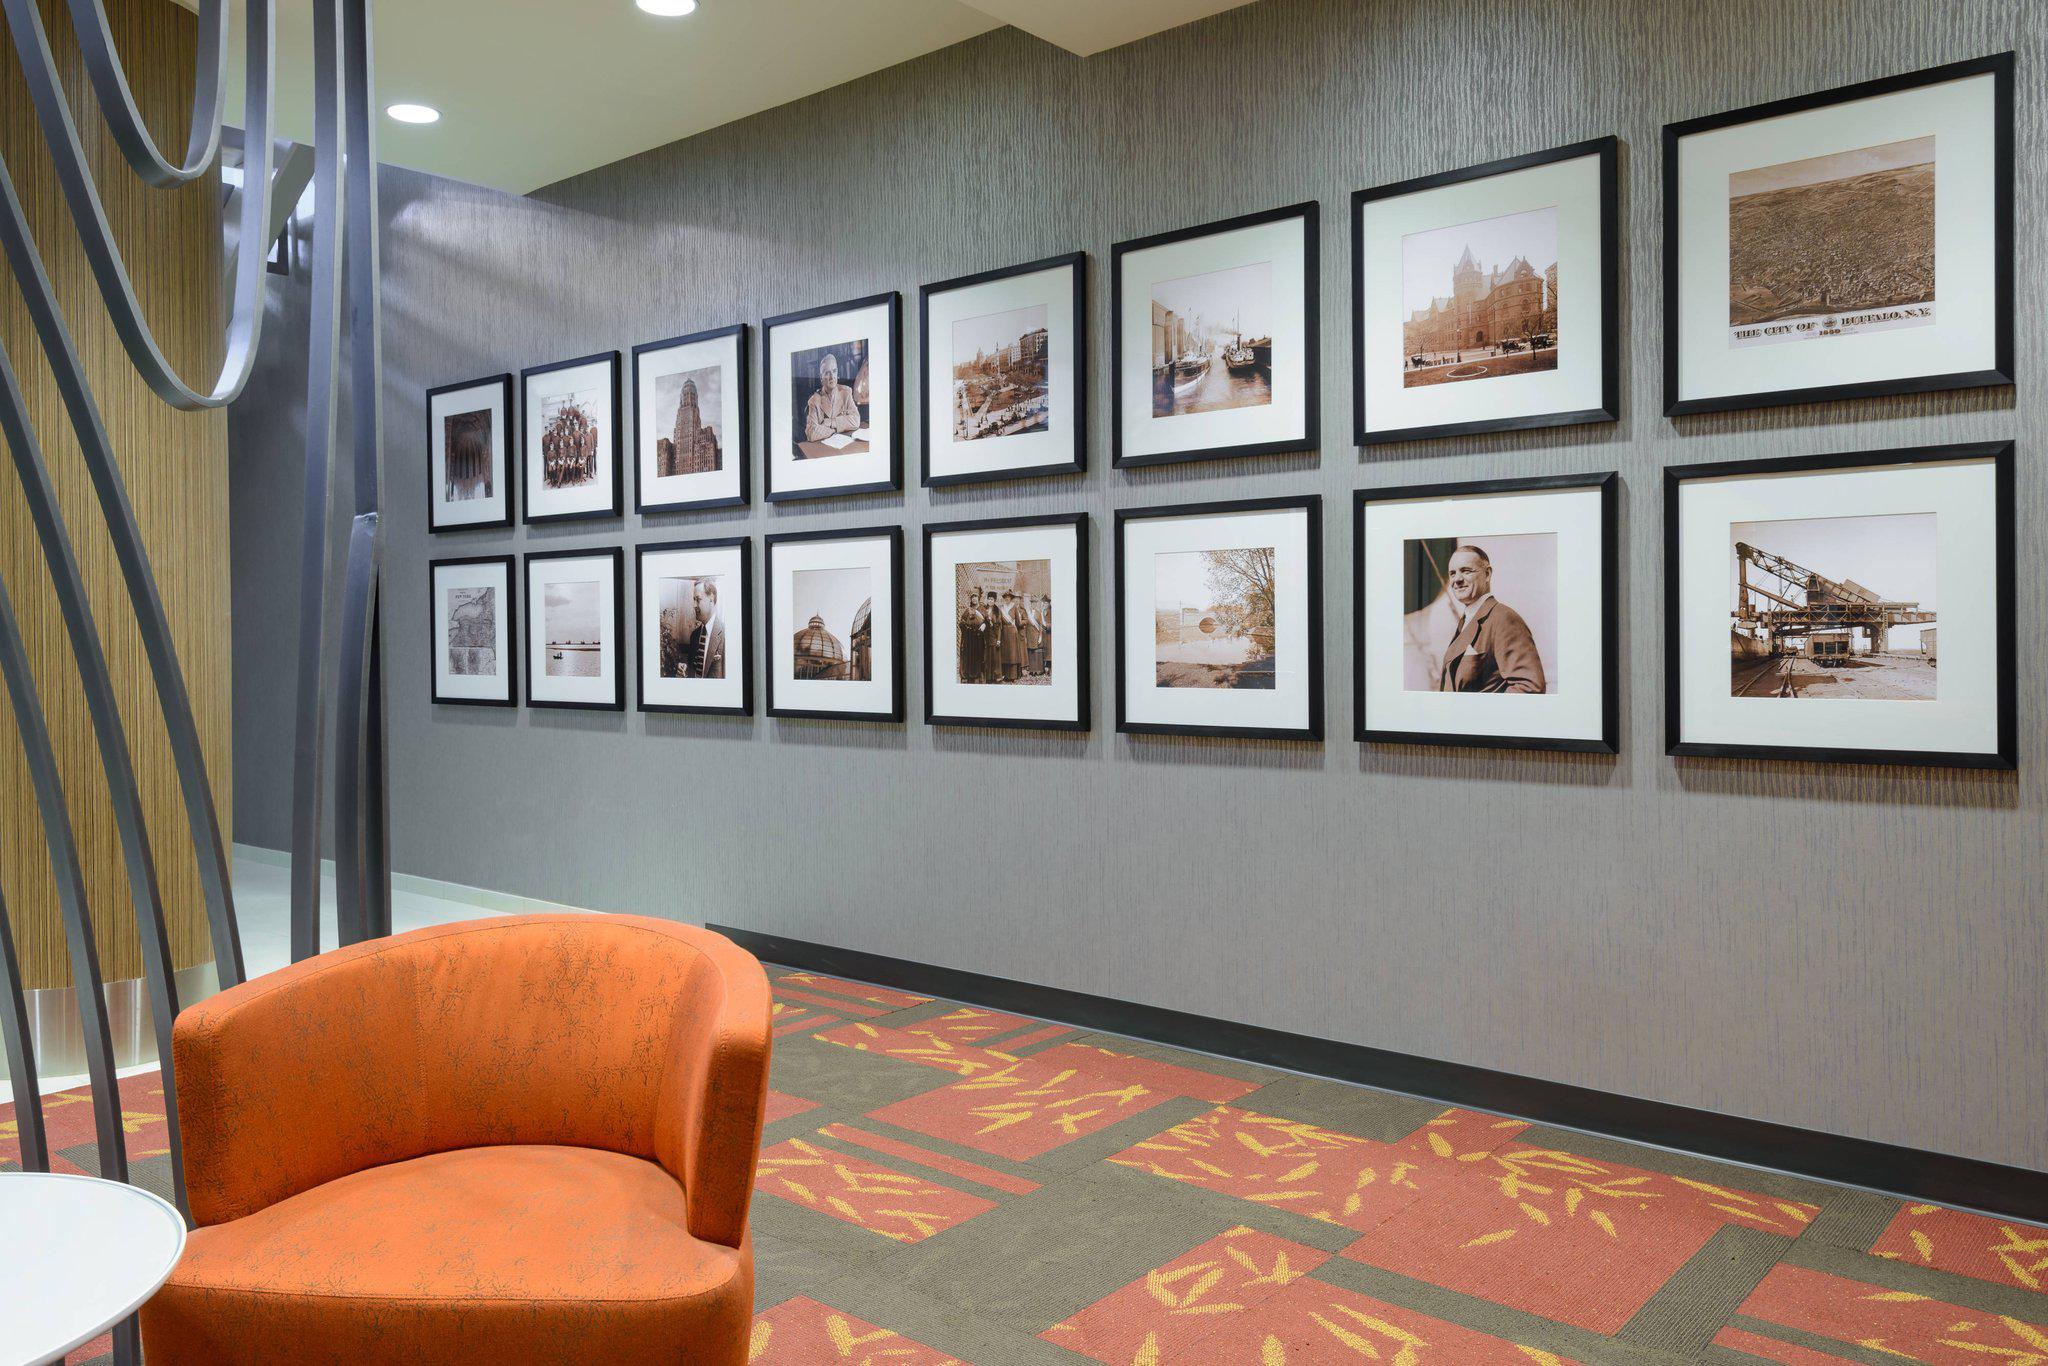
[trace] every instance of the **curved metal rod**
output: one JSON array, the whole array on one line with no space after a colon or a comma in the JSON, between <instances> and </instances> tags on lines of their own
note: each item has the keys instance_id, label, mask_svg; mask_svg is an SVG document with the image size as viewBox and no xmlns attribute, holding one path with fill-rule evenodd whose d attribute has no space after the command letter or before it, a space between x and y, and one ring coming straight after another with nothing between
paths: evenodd
<instances>
[{"instance_id":1,"label":"curved metal rod","mask_svg":"<svg viewBox=\"0 0 2048 1366\"><path fill-rule=\"evenodd\" d=\"M40 812L68 948L74 988L81 1014L101 1175L125 1181L127 1172L122 1120L115 1074L112 1043L95 940L86 907L83 878L75 838L44 713L8 592L0 581L0 674L4 676Z\"/></svg>"},{"instance_id":2,"label":"curved metal rod","mask_svg":"<svg viewBox=\"0 0 2048 1366\"><path fill-rule=\"evenodd\" d=\"M0 1043L4 1045L15 1112L19 1160L24 1171L48 1172L49 1158L39 1080L22 983L4 895L0 897Z\"/></svg>"},{"instance_id":3,"label":"curved metal rod","mask_svg":"<svg viewBox=\"0 0 2048 1366\"><path fill-rule=\"evenodd\" d=\"M342 66L347 186L346 256L350 338L354 515L343 586L337 721L336 860L339 939L344 944L390 933L390 890L379 586L382 550L378 511L381 482L381 346L375 137L370 0L340 0L344 50Z\"/></svg>"},{"instance_id":4,"label":"curved metal rod","mask_svg":"<svg viewBox=\"0 0 2048 1366\"><path fill-rule=\"evenodd\" d=\"M270 107L274 59L272 0L247 0L244 173L234 287L222 366L212 386L203 393L187 385L176 373L143 314L91 174L88 161L58 77L36 0L0 0L56 171L94 278L118 336L145 383L169 405L188 410L217 407L233 400L245 386L254 366L264 315L272 151Z\"/></svg>"},{"instance_id":5,"label":"curved metal rod","mask_svg":"<svg viewBox=\"0 0 2048 1366\"><path fill-rule=\"evenodd\" d=\"M377 512L360 514L353 520L343 591L339 703L337 712L335 844L338 943L346 946L380 934L379 921L388 922L388 879L380 867L384 849L381 672L376 643L378 615L377 590L381 556Z\"/></svg>"},{"instance_id":6,"label":"curved metal rod","mask_svg":"<svg viewBox=\"0 0 2048 1366\"><path fill-rule=\"evenodd\" d=\"M315 212L312 223L313 261L307 380L293 787L292 858L290 872L291 960L296 962L320 953L320 854L326 744L327 668L335 610L328 582L329 519L331 515L346 201L339 68L342 40L337 0L315 0Z\"/></svg>"},{"instance_id":7,"label":"curved metal rod","mask_svg":"<svg viewBox=\"0 0 2048 1366\"><path fill-rule=\"evenodd\" d=\"M220 144L225 88L222 79L228 31L228 7L219 0L200 0L198 48L186 154L182 165L168 161L141 117L112 37L102 0L70 0L71 20L87 70L110 131L129 164L146 183L162 188L194 180L212 168Z\"/></svg>"},{"instance_id":8,"label":"curved metal rod","mask_svg":"<svg viewBox=\"0 0 2048 1366\"><path fill-rule=\"evenodd\" d=\"M77 561L15 372L4 347L0 345L0 430L11 453L63 618L100 755L128 879L154 1017L153 1022L165 1085L165 1106L175 1201L181 1212L187 1211L174 1081L171 1036L178 1005L156 871L142 814L138 783L100 639Z\"/></svg>"},{"instance_id":9,"label":"curved metal rod","mask_svg":"<svg viewBox=\"0 0 2048 1366\"><path fill-rule=\"evenodd\" d=\"M83 891L84 884L75 839L44 714L9 595L0 580L0 679L4 679L39 809L65 935L85 1046L100 1176L123 1183L129 1179L120 1099L97 951ZM115 1366L132 1366L140 1360L140 1340L134 1317L112 1329Z\"/></svg>"},{"instance_id":10,"label":"curved metal rod","mask_svg":"<svg viewBox=\"0 0 2048 1366\"><path fill-rule=\"evenodd\" d=\"M77 436L129 594L157 694L178 775L206 905L220 987L238 985L246 975L233 901L231 877L197 724L155 577L112 445L52 285L35 244L4 158L0 158L0 248L9 262Z\"/></svg>"}]
</instances>

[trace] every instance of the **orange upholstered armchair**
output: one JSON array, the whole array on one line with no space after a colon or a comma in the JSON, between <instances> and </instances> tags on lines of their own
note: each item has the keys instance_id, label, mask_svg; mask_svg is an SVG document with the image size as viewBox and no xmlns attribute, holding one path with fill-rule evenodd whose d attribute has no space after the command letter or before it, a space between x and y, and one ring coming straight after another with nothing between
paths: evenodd
<instances>
[{"instance_id":1,"label":"orange upholstered armchair","mask_svg":"<svg viewBox=\"0 0 2048 1366\"><path fill-rule=\"evenodd\" d=\"M245 983L182 1012L173 1041L194 1232L179 1267L141 1315L150 1366L186 1363L742 1363L746 1357L754 1279L747 1220L770 1056L769 993L759 963L718 934L669 922L626 916L536 915L465 922L352 946Z\"/></svg>"}]
</instances>

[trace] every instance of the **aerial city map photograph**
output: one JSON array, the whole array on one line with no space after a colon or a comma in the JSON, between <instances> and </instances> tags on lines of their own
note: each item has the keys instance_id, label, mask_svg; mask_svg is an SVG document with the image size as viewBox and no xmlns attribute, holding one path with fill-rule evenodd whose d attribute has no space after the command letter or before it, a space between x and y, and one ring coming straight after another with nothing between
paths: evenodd
<instances>
[{"instance_id":1,"label":"aerial city map photograph","mask_svg":"<svg viewBox=\"0 0 2048 1366\"><path fill-rule=\"evenodd\" d=\"M1730 346L1742 347L1929 325L1935 321L1935 138L1926 136L1739 172L1729 177Z\"/></svg>"}]
</instances>

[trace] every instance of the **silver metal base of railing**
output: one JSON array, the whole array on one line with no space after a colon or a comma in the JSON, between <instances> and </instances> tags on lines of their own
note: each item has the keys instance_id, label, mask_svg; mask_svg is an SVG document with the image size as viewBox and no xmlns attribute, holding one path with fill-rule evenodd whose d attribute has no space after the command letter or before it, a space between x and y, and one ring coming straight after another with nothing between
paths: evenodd
<instances>
[{"instance_id":1,"label":"silver metal base of railing","mask_svg":"<svg viewBox=\"0 0 2048 1366\"><path fill-rule=\"evenodd\" d=\"M59 987L23 991L36 1066L42 1079L82 1076L87 1072L87 1049L75 988ZM105 982L103 992L116 1069L154 1063L159 1055L147 984L142 978ZM177 971L174 977L177 1000L187 1006L219 991L214 962L210 961ZM10 1081L5 1053L0 1053L0 1080Z\"/></svg>"}]
</instances>

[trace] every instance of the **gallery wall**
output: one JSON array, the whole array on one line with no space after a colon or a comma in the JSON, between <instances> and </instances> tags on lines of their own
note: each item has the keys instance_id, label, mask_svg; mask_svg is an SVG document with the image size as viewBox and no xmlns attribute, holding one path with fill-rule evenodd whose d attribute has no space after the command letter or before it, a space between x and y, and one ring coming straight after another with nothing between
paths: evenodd
<instances>
[{"instance_id":1,"label":"gallery wall","mask_svg":"<svg viewBox=\"0 0 2048 1366\"><path fill-rule=\"evenodd\" d=\"M2048 1169L2048 1099L2025 1046L2047 1034L2048 737L2037 682L2048 659L2048 605L2037 570L2048 497L2042 444L2044 11L2023 1L1768 0L1648 8L1627 0L1267 1L1083 61L1008 29L518 199L395 169L383 174L388 632L394 864L400 871L600 908L720 923L1892 1143ZM433 537L426 533L423 394L427 387L881 292L1082 248L1092 253L1090 470L1080 477ZM428 701L428 559L838 527L929 521L1076 510L1094 517L1096 729L1083 736L928 727L914 668L907 725L436 707ZM2018 49L2018 387L1685 418L1661 417L1659 133L1664 122L2006 49ZM1670 758L1663 755L1661 469L1672 463L2017 439L2020 764L2016 773ZM1610 133L1622 138L1622 414L1615 424L1376 447L1350 445L1346 197L1354 189ZM1349 498L1357 487L1606 470L1622 474L1622 753L1613 757L1353 744ZM1322 203L1322 452L1116 472L1107 467L1108 250L1112 241L1307 199ZM1326 743L1130 738L1112 733L1109 525L1116 507L1314 492L1324 497ZM232 416L237 825L247 843L287 845L306 294L303 275L278 286L262 375ZM915 571L905 593L914 660L924 603Z\"/></svg>"}]
</instances>

